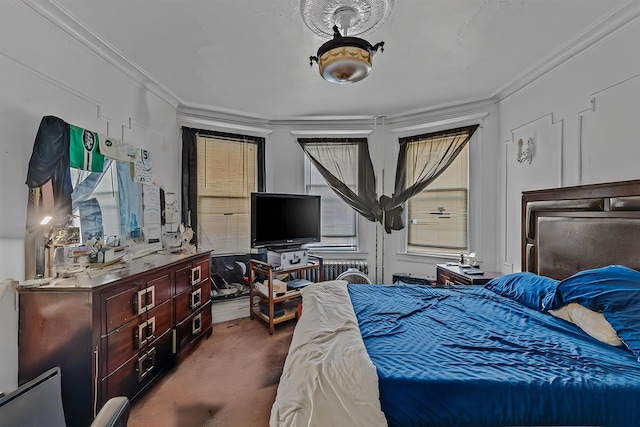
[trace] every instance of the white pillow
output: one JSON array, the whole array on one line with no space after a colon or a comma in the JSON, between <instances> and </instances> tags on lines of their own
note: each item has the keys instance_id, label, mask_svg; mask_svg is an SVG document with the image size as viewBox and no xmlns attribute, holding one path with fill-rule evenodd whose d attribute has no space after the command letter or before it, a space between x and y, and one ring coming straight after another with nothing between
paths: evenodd
<instances>
[{"instance_id":1,"label":"white pillow","mask_svg":"<svg viewBox=\"0 0 640 427\"><path fill-rule=\"evenodd\" d=\"M577 303L570 303L556 310L549 310L549 313L556 317L560 318L575 324L588 334L602 342L615 346L621 346L622 342L610 324L604 317L602 313L593 311Z\"/></svg>"},{"instance_id":2,"label":"white pillow","mask_svg":"<svg viewBox=\"0 0 640 427\"><path fill-rule=\"evenodd\" d=\"M566 305L554 310L548 310L549 313L555 317L559 318L571 323L574 323L571 317L571 314L569 308L568 310L568 305Z\"/></svg>"}]
</instances>

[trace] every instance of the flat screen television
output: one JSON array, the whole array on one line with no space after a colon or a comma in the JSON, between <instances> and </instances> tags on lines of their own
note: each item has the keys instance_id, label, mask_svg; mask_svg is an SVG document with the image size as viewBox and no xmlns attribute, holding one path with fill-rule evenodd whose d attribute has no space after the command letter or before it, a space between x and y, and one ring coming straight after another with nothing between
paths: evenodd
<instances>
[{"instance_id":1,"label":"flat screen television","mask_svg":"<svg viewBox=\"0 0 640 427\"><path fill-rule=\"evenodd\" d=\"M251 248L273 248L298 247L305 244L321 241L321 196L297 194L263 193L251 193Z\"/></svg>"}]
</instances>

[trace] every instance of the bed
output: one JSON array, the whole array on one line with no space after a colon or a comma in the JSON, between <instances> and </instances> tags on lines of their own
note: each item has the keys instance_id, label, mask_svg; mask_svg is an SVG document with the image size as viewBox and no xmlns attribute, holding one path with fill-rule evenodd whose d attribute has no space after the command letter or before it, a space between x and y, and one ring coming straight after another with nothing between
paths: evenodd
<instances>
[{"instance_id":1,"label":"bed","mask_svg":"<svg viewBox=\"0 0 640 427\"><path fill-rule=\"evenodd\" d=\"M594 425L619 426L640 425L640 278L640 193L640 180L525 192L522 201L522 272L505 275L483 286L437 287L414 285L350 285L343 281L323 282L303 289L303 313L296 326L271 414L270 426L387 426Z\"/></svg>"}]
</instances>

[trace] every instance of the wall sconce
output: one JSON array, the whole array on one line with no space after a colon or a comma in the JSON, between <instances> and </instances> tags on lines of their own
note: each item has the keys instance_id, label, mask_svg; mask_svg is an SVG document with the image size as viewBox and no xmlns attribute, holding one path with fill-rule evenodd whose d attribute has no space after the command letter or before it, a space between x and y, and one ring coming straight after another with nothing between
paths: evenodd
<instances>
[{"instance_id":1,"label":"wall sconce","mask_svg":"<svg viewBox=\"0 0 640 427\"><path fill-rule=\"evenodd\" d=\"M520 163L524 163L526 160L530 165L532 161L533 151L533 141L530 137L527 142L527 146L525 150L522 149L524 144L522 139L519 139L518 144L517 161Z\"/></svg>"}]
</instances>

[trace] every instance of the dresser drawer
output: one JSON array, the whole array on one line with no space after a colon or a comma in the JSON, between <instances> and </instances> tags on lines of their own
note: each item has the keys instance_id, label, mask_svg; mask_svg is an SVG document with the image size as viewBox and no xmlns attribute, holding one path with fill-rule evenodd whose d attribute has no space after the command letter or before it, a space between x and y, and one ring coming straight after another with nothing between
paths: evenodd
<instances>
[{"instance_id":1,"label":"dresser drawer","mask_svg":"<svg viewBox=\"0 0 640 427\"><path fill-rule=\"evenodd\" d=\"M128 283L127 286L120 287L116 290L102 295L102 299L104 300L105 314L106 321L104 334L108 334L125 324L133 320L138 318L139 314L133 305L142 286L142 281Z\"/></svg>"},{"instance_id":2,"label":"dresser drawer","mask_svg":"<svg viewBox=\"0 0 640 427\"><path fill-rule=\"evenodd\" d=\"M169 271L154 275L144 282L140 281L129 282L129 286L120 287L115 291L103 296L105 308L106 326L105 334L109 333L166 301L170 300L171 294L171 277Z\"/></svg>"},{"instance_id":3,"label":"dresser drawer","mask_svg":"<svg viewBox=\"0 0 640 427\"><path fill-rule=\"evenodd\" d=\"M106 374L109 375L129 359L139 352L144 350L148 347L153 346L157 337L161 336L171 329L172 324L171 317L172 311L170 302L166 302L146 313L135 320L123 325L112 332L103 339L104 347L102 360L106 362Z\"/></svg>"},{"instance_id":4,"label":"dresser drawer","mask_svg":"<svg viewBox=\"0 0 640 427\"><path fill-rule=\"evenodd\" d=\"M192 263L187 263L180 266L180 268L176 270L175 275L175 295L181 294L191 288L191 273L193 265Z\"/></svg>"},{"instance_id":5,"label":"dresser drawer","mask_svg":"<svg viewBox=\"0 0 640 427\"><path fill-rule=\"evenodd\" d=\"M200 310L192 314L182 321L177 324L174 331L175 337L175 352L178 353L194 341L201 337L206 332L210 330L212 324L211 301L207 300Z\"/></svg>"},{"instance_id":6,"label":"dresser drawer","mask_svg":"<svg viewBox=\"0 0 640 427\"><path fill-rule=\"evenodd\" d=\"M153 308L153 306L161 304L171 298L171 277L169 271L157 277L153 278L146 283L146 288L149 292L153 288L154 298L151 305L149 309Z\"/></svg>"},{"instance_id":7,"label":"dresser drawer","mask_svg":"<svg viewBox=\"0 0 640 427\"><path fill-rule=\"evenodd\" d=\"M211 285L209 281L207 281L191 287L188 291L174 297L175 303L176 322L179 322L201 308L204 304L210 300L211 294Z\"/></svg>"},{"instance_id":8,"label":"dresser drawer","mask_svg":"<svg viewBox=\"0 0 640 427\"><path fill-rule=\"evenodd\" d=\"M139 352L102 381L102 400L101 404L103 404L109 399L116 396L126 396L131 400L165 368L172 361L172 347L171 342L172 334L168 332L158 338L154 344Z\"/></svg>"},{"instance_id":9,"label":"dresser drawer","mask_svg":"<svg viewBox=\"0 0 640 427\"><path fill-rule=\"evenodd\" d=\"M210 257L205 257L207 258L196 260L195 262L186 264L177 269L175 273L175 295L177 295L187 291L193 286L203 282L209 282L210 272Z\"/></svg>"},{"instance_id":10,"label":"dresser drawer","mask_svg":"<svg viewBox=\"0 0 640 427\"><path fill-rule=\"evenodd\" d=\"M210 274L210 258L208 255L206 258L199 260L198 259L195 263L195 268L200 269L199 274L200 275L199 280L201 282L209 282Z\"/></svg>"}]
</instances>

